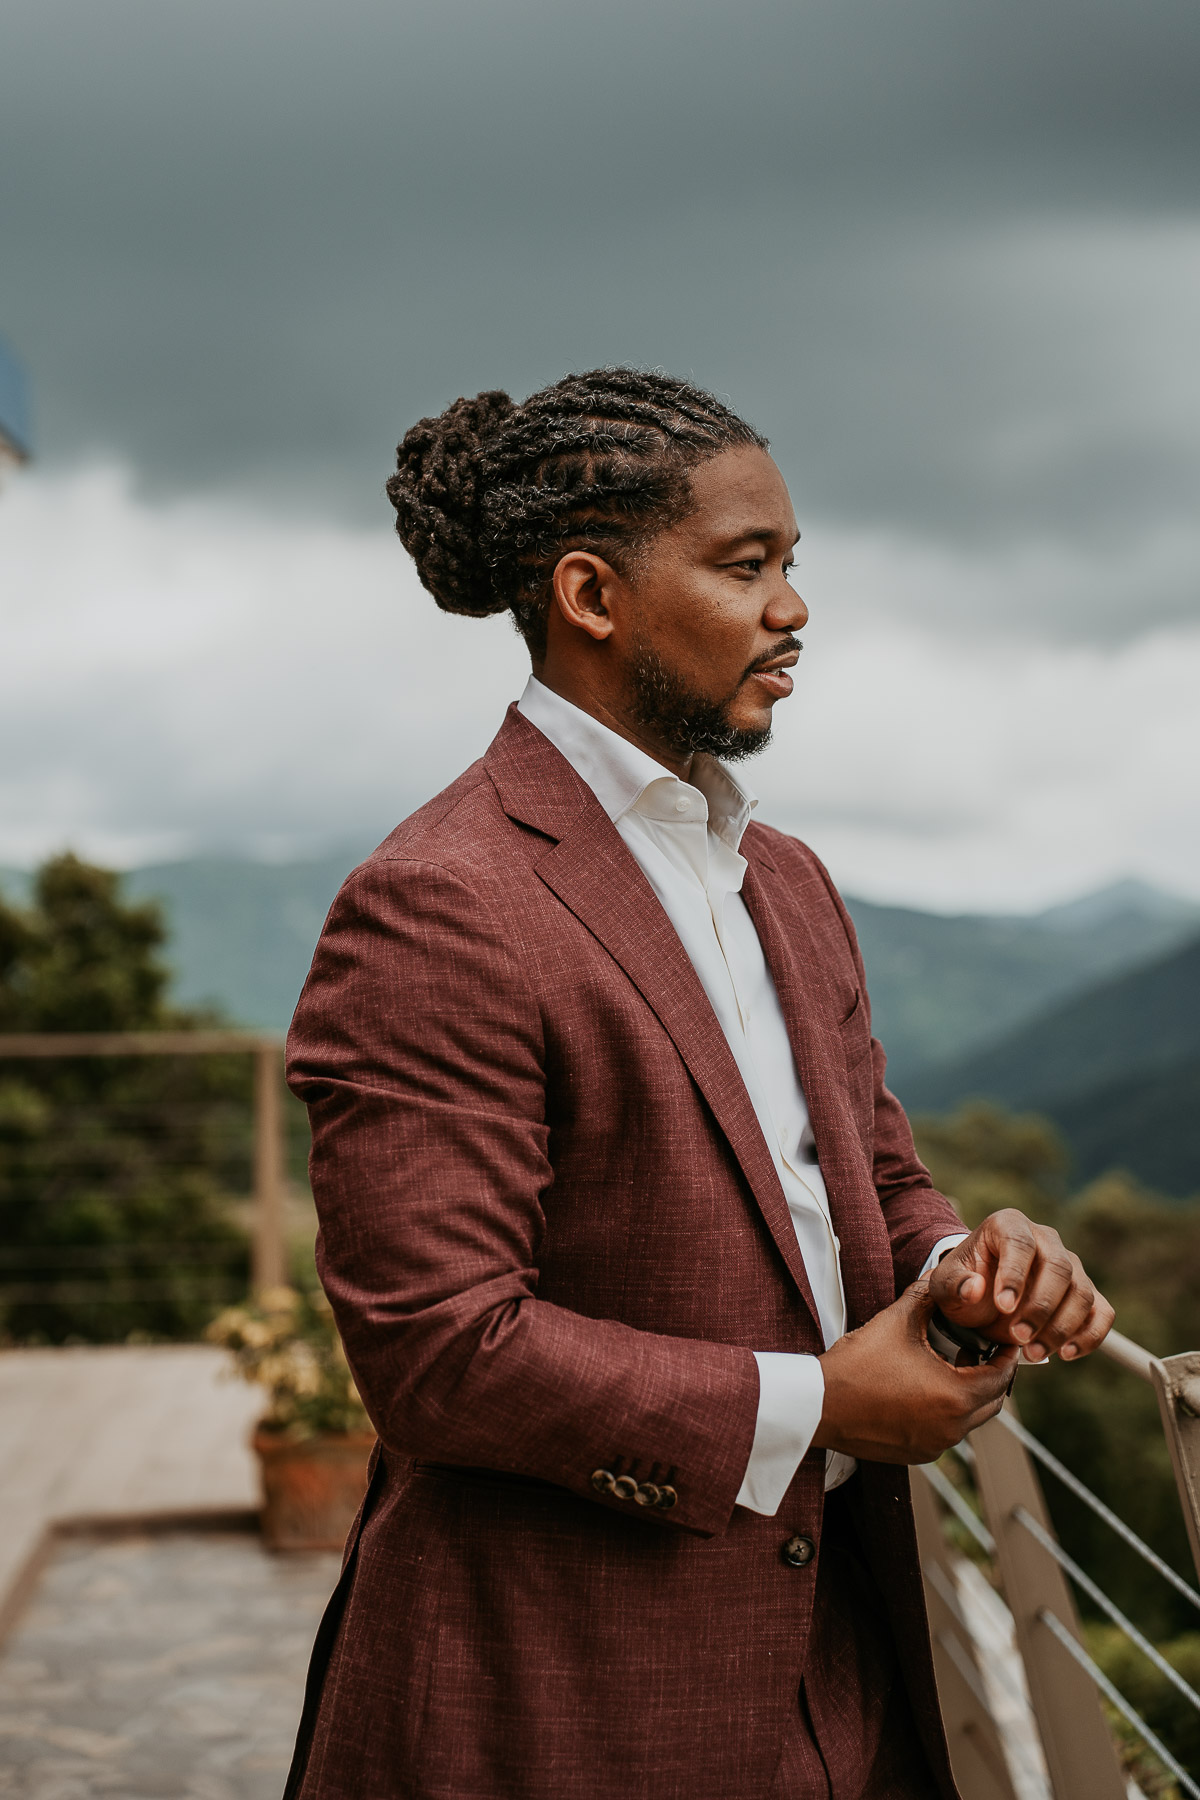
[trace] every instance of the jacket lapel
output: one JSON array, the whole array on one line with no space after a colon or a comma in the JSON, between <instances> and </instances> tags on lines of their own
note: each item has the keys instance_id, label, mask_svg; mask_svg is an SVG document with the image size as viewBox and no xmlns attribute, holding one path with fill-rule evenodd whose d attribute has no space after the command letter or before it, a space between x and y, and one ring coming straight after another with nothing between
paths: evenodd
<instances>
[{"instance_id":1,"label":"jacket lapel","mask_svg":"<svg viewBox=\"0 0 1200 1800\"><path fill-rule=\"evenodd\" d=\"M872 1175L848 1101L847 1073L835 1001L798 896L784 887L772 862L745 844L749 863L742 891L776 987L809 1112L835 1231L841 1243L841 1262L850 1329L864 1322L892 1300L894 1279L889 1242Z\"/></svg>"},{"instance_id":2,"label":"jacket lapel","mask_svg":"<svg viewBox=\"0 0 1200 1800\"><path fill-rule=\"evenodd\" d=\"M535 862L536 874L610 954L658 1018L703 1095L738 1162L776 1246L816 1323L815 1304L779 1180L743 1081L711 1004L679 937L637 863L590 789L550 743L513 708L484 761L508 815L555 839Z\"/></svg>"}]
</instances>

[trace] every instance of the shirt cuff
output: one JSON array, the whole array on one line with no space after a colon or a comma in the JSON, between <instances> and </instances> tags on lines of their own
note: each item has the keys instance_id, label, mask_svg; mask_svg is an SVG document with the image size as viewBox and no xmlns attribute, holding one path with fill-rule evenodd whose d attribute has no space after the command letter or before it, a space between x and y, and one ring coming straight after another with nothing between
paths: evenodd
<instances>
[{"instance_id":1,"label":"shirt cuff","mask_svg":"<svg viewBox=\"0 0 1200 1800\"><path fill-rule=\"evenodd\" d=\"M824 1374L818 1356L789 1353L754 1352L759 1371L760 1390L756 1427L750 1455L736 1504L769 1517L775 1515L818 1428L824 1404Z\"/></svg>"},{"instance_id":2,"label":"shirt cuff","mask_svg":"<svg viewBox=\"0 0 1200 1800\"><path fill-rule=\"evenodd\" d=\"M962 1242L971 1234L967 1232L962 1232L941 1238L933 1247L918 1275L918 1279L923 1279L940 1261L945 1254Z\"/></svg>"}]
</instances>

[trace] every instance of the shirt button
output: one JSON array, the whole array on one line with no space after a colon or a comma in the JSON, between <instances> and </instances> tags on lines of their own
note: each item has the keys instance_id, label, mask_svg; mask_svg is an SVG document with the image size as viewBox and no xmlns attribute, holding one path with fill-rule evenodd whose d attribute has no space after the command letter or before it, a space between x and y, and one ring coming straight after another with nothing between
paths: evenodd
<instances>
[{"instance_id":1,"label":"shirt button","mask_svg":"<svg viewBox=\"0 0 1200 1800\"><path fill-rule=\"evenodd\" d=\"M688 811L690 807L690 802L686 797L680 796L675 803L675 810L679 813L684 813Z\"/></svg>"}]
</instances>

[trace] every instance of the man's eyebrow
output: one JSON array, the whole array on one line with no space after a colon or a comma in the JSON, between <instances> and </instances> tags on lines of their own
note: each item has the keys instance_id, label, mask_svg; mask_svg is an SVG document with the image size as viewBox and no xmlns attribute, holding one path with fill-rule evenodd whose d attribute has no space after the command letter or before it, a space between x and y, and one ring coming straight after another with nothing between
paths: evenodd
<instances>
[{"instance_id":1,"label":"man's eyebrow","mask_svg":"<svg viewBox=\"0 0 1200 1800\"><path fill-rule=\"evenodd\" d=\"M731 549L746 543L758 541L770 541L777 535L774 529L770 527L760 527L738 533L725 540L724 548ZM801 538L801 534L798 530L789 547L794 548Z\"/></svg>"}]
</instances>

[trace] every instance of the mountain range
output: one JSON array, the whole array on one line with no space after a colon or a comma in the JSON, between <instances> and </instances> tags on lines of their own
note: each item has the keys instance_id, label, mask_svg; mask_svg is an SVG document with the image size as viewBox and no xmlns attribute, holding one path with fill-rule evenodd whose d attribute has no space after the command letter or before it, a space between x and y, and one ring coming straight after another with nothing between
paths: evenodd
<instances>
[{"instance_id":1,"label":"mountain range","mask_svg":"<svg viewBox=\"0 0 1200 1800\"><path fill-rule=\"evenodd\" d=\"M1065 1135L1082 1176L1120 1163L1165 1192L1180 1195L1200 1190L1200 904L1128 880L1035 915L943 915L848 898L866 963L875 1031L889 1050L889 1080L910 1110L945 1111L966 1098L983 1097L1050 1116ZM209 856L132 870L125 881L131 897L159 899L168 917L175 997L185 1004L213 1003L238 1023L280 1031L286 1029L328 906L361 852L346 851L310 861L272 864ZM14 897L23 899L28 879L9 871L0 883Z\"/></svg>"},{"instance_id":2,"label":"mountain range","mask_svg":"<svg viewBox=\"0 0 1200 1800\"><path fill-rule=\"evenodd\" d=\"M983 1096L1019 1110L1035 1110L1054 1120L1074 1152L1077 1173L1087 1177L1123 1163L1151 1185L1174 1195L1200 1191L1200 936L1170 954L1112 978L1052 1008L972 1056L944 1060L900 1084L901 1096L912 1111L944 1112L967 1097Z\"/></svg>"}]
</instances>

